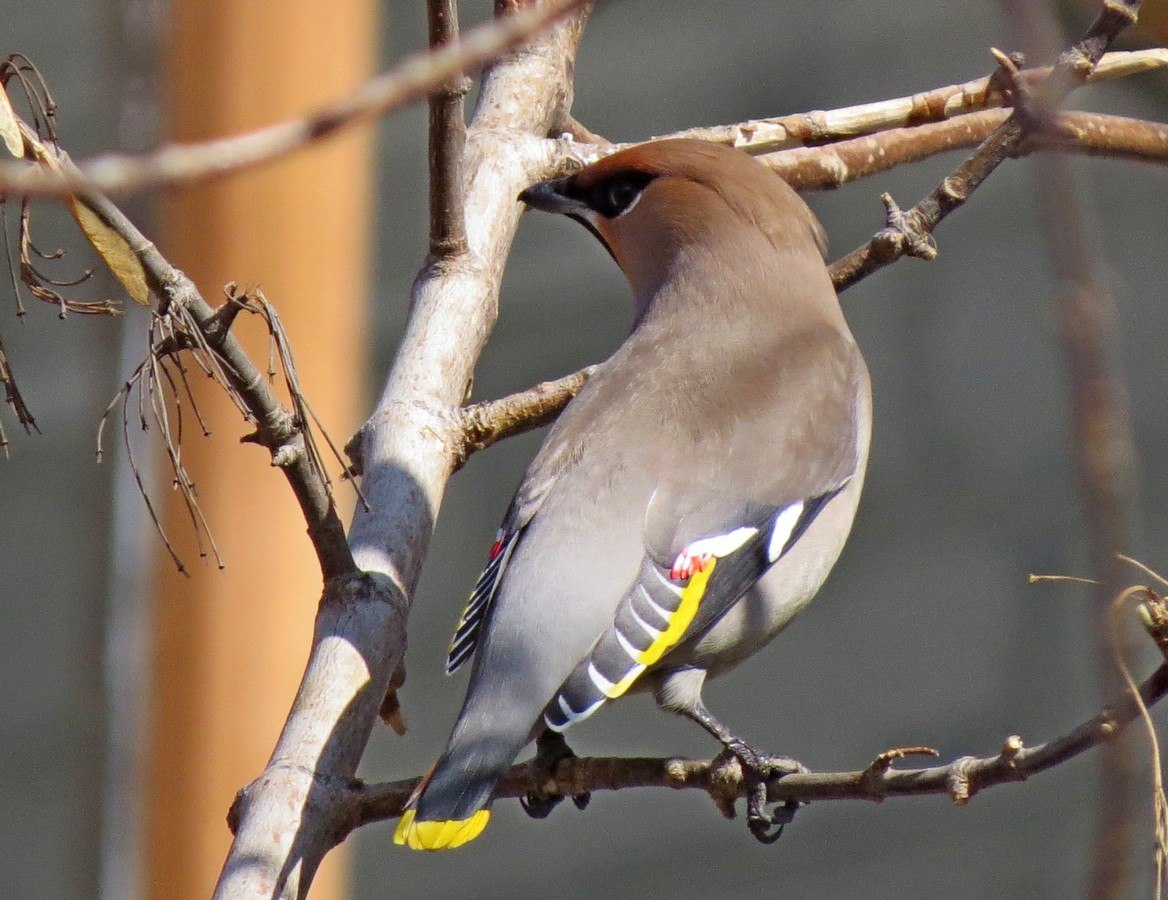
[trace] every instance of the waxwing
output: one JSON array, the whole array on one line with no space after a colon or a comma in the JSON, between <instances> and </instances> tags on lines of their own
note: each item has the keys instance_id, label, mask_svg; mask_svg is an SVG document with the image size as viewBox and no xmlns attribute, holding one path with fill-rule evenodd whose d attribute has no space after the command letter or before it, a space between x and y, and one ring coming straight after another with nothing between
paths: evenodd
<instances>
[{"instance_id":1,"label":"waxwing","mask_svg":"<svg viewBox=\"0 0 1168 900\"><path fill-rule=\"evenodd\" d=\"M870 438L871 404L868 371L841 312L824 260L823 229L787 183L739 150L688 140L664 140L618 152L570 176L529 187L519 198L534 208L568 215L584 224L607 248L631 283L635 308L632 332L558 419L518 488L451 642L447 673L473 658L467 696L443 753L401 819L394 841L414 848L441 849L471 841L485 827L496 784L530 740L548 765L568 752L560 733L626 692L650 690L661 707L694 719L741 761L749 790L748 824L759 840L771 839L783 815L765 811L765 778L790 770L793 761L756 752L709 713L700 697L704 679L725 672L768 643L815 595L844 546L859 499ZM528 811L542 816L558 798L528 797Z\"/></svg>"}]
</instances>

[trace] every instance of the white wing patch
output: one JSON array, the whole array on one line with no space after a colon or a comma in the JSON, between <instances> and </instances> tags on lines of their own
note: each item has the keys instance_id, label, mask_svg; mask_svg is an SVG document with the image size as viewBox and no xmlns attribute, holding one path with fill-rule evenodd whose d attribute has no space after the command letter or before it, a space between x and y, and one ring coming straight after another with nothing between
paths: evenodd
<instances>
[{"instance_id":1,"label":"white wing patch","mask_svg":"<svg viewBox=\"0 0 1168 900\"><path fill-rule=\"evenodd\" d=\"M799 501L781 510L775 517L768 545L767 558L773 564L783 553L804 511L804 503Z\"/></svg>"},{"instance_id":2,"label":"white wing patch","mask_svg":"<svg viewBox=\"0 0 1168 900\"><path fill-rule=\"evenodd\" d=\"M727 556L740 548L751 538L758 533L758 528L744 526L722 535L698 540L686 546L684 551L687 556L696 557L708 555L718 558Z\"/></svg>"}]
</instances>

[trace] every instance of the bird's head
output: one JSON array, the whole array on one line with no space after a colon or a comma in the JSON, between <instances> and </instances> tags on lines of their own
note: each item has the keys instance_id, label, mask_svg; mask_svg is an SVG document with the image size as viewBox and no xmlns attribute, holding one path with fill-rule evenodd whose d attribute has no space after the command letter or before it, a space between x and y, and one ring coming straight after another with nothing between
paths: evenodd
<instances>
[{"instance_id":1,"label":"bird's head","mask_svg":"<svg viewBox=\"0 0 1168 900\"><path fill-rule=\"evenodd\" d=\"M532 208L567 215L585 225L605 246L623 270L637 295L654 292L669 275L680 254L695 247L713 254L746 255L757 250L765 254L816 253L822 258L823 234L819 222L789 186L762 164L737 149L695 140L673 139L642 144L613 154L572 175L532 185L518 196Z\"/></svg>"}]
</instances>

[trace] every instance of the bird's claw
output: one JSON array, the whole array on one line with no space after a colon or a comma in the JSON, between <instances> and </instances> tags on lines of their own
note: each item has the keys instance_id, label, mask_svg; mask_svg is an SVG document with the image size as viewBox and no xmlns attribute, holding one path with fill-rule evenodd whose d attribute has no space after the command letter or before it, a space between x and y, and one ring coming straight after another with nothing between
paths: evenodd
<instances>
[{"instance_id":1,"label":"bird's claw","mask_svg":"<svg viewBox=\"0 0 1168 900\"><path fill-rule=\"evenodd\" d=\"M552 780L556 767L561 760L576 757L561 735L555 732L547 731L537 739L537 752L531 763L534 768L546 777L540 780L547 781ZM565 798L562 794L540 794L530 792L520 797L521 808L531 817L538 819L546 818ZM589 792L571 796L576 809L584 810L590 802L591 796Z\"/></svg>"},{"instance_id":2,"label":"bird's claw","mask_svg":"<svg viewBox=\"0 0 1168 900\"><path fill-rule=\"evenodd\" d=\"M554 794L546 796L540 796L533 793L529 793L519 798L521 806L530 817L537 819L545 818L565 799L565 795L559 794ZM572 795L571 799L578 810L584 811L591 801L591 792L586 792L581 794Z\"/></svg>"},{"instance_id":3,"label":"bird's claw","mask_svg":"<svg viewBox=\"0 0 1168 900\"><path fill-rule=\"evenodd\" d=\"M775 843L781 836L786 825L792 821L799 806L798 801L787 801L768 814L763 807L766 801L766 788L764 783L761 787L762 799L756 800L753 796L748 802L748 826L753 836L761 843L768 845Z\"/></svg>"},{"instance_id":4,"label":"bird's claw","mask_svg":"<svg viewBox=\"0 0 1168 900\"><path fill-rule=\"evenodd\" d=\"M747 789L747 824L752 835L762 844L774 844L781 836L786 825L791 822L800 805L798 801L786 801L771 812L766 812L767 796L767 786L770 779L809 771L807 767L790 757L762 755L743 745L732 750L742 766L744 783Z\"/></svg>"},{"instance_id":5,"label":"bird's claw","mask_svg":"<svg viewBox=\"0 0 1168 900\"><path fill-rule=\"evenodd\" d=\"M539 819L546 818L559 803L564 799L564 795L539 796L533 793L529 793L519 798L522 809L532 818Z\"/></svg>"}]
</instances>

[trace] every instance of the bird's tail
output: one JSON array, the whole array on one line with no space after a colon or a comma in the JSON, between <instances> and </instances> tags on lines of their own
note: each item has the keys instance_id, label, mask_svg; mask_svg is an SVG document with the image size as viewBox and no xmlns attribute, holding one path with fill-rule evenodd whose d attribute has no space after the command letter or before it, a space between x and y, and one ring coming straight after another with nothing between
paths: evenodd
<instances>
[{"instance_id":1,"label":"bird's tail","mask_svg":"<svg viewBox=\"0 0 1168 900\"><path fill-rule=\"evenodd\" d=\"M527 741L528 735L525 730L517 739L496 734L485 739L480 734L470 746L460 747L457 735L421 786L415 800L408 804L394 833L394 843L415 849L432 850L452 849L475 839L486 826L490 816L489 807L495 787Z\"/></svg>"}]
</instances>

